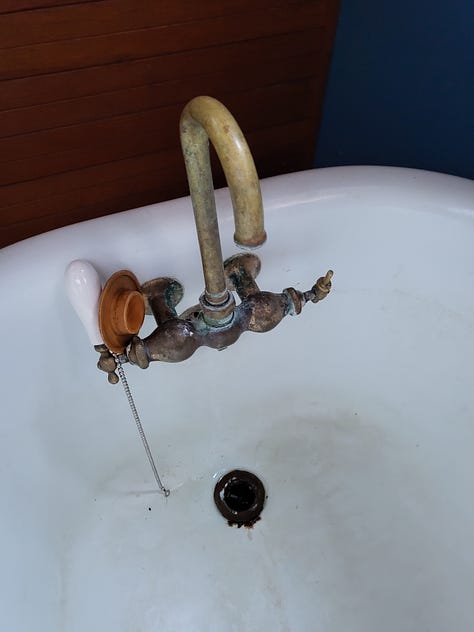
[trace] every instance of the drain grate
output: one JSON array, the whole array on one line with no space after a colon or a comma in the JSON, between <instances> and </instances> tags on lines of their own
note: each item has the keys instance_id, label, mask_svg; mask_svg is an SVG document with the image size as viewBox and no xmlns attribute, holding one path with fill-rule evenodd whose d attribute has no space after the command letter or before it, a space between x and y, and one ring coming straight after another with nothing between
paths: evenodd
<instances>
[{"instance_id":1,"label":"drain grate","mask_svg":"<svg viewBox=\"0 0 474 632\"><path fill-rule=\"evenodd\" d=\"M253 474L249 472L241 470L233 470L221 478L215 487L214 494L214 500L217 507L220 512L227 520L230 526L244 526L250 528L260 519L260 515L265 503L266 498L265 489L260 479Z\"/></svg>"}]
</instances>

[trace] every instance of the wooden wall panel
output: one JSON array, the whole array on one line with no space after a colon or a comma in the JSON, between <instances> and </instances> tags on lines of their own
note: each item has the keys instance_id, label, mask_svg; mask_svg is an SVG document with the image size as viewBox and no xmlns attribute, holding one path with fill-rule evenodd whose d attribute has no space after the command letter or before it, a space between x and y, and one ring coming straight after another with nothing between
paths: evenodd
<instances>
[{"instance_id":1,"label":"wooden wall panel","mask_svg":"<svg viewBox=\"0 0 474 632\"><path fill-rule=\"evenodd\" d=\"M286 13L289 7L297 10L302 17L317 14L321 17L324 11L324 4L318 3L301 11L301 4L296 0L259 0L207 0L200 2L193 0L184 0L173 2L161 2L154 0L107 0L100 2L78 3L38 12L32 16L31 12L17 11L5 16L0 25L0 48L27 46L32 44L90 37L100 35L122 33L139 29L148 29L152 27L173 27L181 29L186 25L209 19L223 20L226 28L234 24L238 26L239 20L232 22L227 19L233 15L239 18L244 12L247 19L251 19L253 10L259 15L264 11L268 19L273 19L276 14Z\"/></svg>"},{"instance_id":2,"label":"wooden wall panel","mask_svg":"<svg viewBox=\"0 0 474 632\"><path fill-rule=\"evenodd\" d=\"M100 0L85 2L20 1L0 0L0 199L1 245L70 223L186 194L187 188L184 166L179 147L178 122L184 103L197 94L209 94L224 101L246 133L261 177L311 167L338 9L336 0L179 0ZM217 169L216 184L224 184L222 175Z\"/></svg>"}]
</instances>

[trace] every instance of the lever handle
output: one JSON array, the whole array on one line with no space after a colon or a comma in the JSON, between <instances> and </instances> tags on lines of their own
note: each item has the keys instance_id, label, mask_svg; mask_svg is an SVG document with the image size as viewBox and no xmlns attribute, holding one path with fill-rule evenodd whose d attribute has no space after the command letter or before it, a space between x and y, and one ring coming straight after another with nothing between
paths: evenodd
<instances>
[{"instance_id":1,"label":"lever handle","mask_svg":"<svg viewBox=\"0 0 474 632\"><path fill-rule=\"evenodd\" d=\"M98 318L98 303L102 288L100 279L96 270L92 264L85 260L74 260L67 267L65 271L65 282L66 292L69 299L78 316L82 322L92 345L99 345L104 343L99 329Z\"/></svg>"}]
</instances>

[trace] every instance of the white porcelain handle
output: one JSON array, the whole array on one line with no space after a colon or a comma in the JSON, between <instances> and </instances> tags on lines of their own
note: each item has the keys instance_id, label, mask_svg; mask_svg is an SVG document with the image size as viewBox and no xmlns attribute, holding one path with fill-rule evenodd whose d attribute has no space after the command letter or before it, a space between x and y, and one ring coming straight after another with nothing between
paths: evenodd
<instances>
[{"instance_id":1,"label":"white porcelain handle","mask_svg":"<svg viewBox=\"0 0 474 632\"><path fill-rule=\"evenodd\" d=\"M86 330L91 343L94 345L102 344L103 342L98 323L98 303L102 288L99 276L95 268L90 262L83 260L74 260L67 267L65 271L65 280L66 292L70 301Z\"/></svg>"}]
</instances>

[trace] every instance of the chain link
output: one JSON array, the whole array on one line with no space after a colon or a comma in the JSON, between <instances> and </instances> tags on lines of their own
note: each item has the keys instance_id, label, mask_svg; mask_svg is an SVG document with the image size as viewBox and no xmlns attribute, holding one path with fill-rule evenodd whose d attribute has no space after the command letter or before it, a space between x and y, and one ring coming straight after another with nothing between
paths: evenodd
<instances>
[{"instance_id":1,"label":"chain link","mask_svg":"<svg viewBox=\"0 0 474 632\"><path fill-rule=\"evenodd\" d=\"M116 369L123 386L132 414L134 419L147 456L156 481L160 492L167 498L170 494L170 490L165 488L160 478L147 440L130 389L123 367L118 355L114 353L113 355L116 361L117 365Z\"/></svg>"}]
</instances>

